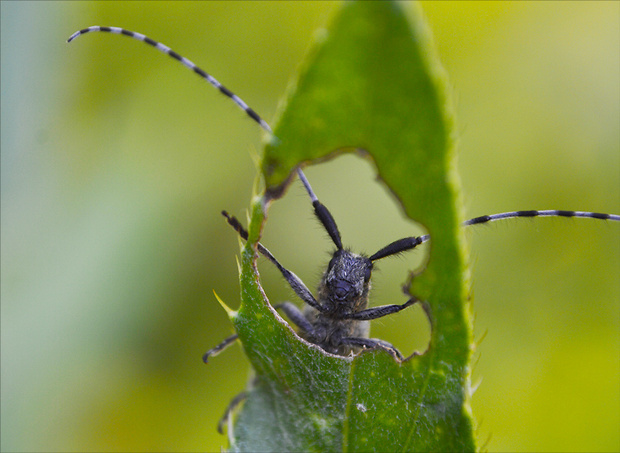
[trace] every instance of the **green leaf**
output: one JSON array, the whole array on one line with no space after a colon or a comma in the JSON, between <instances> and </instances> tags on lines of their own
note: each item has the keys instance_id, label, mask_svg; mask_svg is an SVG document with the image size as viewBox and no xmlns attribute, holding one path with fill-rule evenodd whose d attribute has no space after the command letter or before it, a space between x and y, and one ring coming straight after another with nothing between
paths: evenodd
<instances>
[{"instance_id":1,"label":"green leaf","mask_svg":"<svg viewBox=\"0 0 620 453\"><path fill-rule=\"evenodd\" d=\"M242 306L231 317L256 375L255 383L231 430L232 449L240 451L448 451L475 450L469 398L471 328L466 296L464 253L461 244L459 198L453 158L452 121L442 70L435 58L419 9L395 2L346 2L328 31L320 35L274 131L275 138L266 147L262 163L266 192L253 203L248 241L241 256ZM400 364L384 350L366 350L354 357L335 357L298 338L290 327L271 308L260 286L255 249L270 201L282 193L296 166L321 161L337 152L359 151L374 162L380 179L397 198L408 216L426 227L432 237L428 266L413 282L411 293L428 303L432 326L429 350Z\"/></svg>"}]
</instances>

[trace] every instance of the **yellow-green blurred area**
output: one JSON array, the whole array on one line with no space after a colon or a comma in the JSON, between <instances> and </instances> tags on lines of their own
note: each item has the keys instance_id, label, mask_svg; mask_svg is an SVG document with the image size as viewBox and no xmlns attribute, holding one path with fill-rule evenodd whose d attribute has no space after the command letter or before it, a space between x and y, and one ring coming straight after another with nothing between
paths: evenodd
<instances>
[{"instance_id":1,"label":"yellow-green blurred area","mask_svg":"<svg viewBox=\"0 0 620 453\"><path fill-rule=\"evenodd\" d=\"M112 25L142 32L191 59L229 87L269 121L315 34L339 5L334 2L1 2L1 16L2 395L1 451L218 451L227 440L214 429L229 400L247 383L249 366L237 344L204 366L200 356L233 330L213 291L232 308L238 307L237 236L219 214L224 208L244 221L254 185L262 131L229 100L170 58L135 40L99 32L65 43L72 32L91 25ZM565 209L620 213L620 2L430 2L423 5L441 59L450 77L457 116L457 141L467 217L519 209ZM478 439L490 451L620 451L620 225L593 220L523 219L469 229L476 339L486 335L475 354L473 411L479 423ZM318 195L334 214L346 245L371 253L395 239L422 231L404 219L394 199L375 181L372 167L357 157L345 156L306 171ZM272 207L262 243L313 289L332 246L316 220L298 181ZM429 330L419 309L373 322L373 336L391 341L406 354L424 346ZM374 279L372 304L403 303L400 287L409 269L424 261L427 248L381 263ZM295 299L278 273L263 259L259 264L271 302Z\"/></svg>"}]
</instances>

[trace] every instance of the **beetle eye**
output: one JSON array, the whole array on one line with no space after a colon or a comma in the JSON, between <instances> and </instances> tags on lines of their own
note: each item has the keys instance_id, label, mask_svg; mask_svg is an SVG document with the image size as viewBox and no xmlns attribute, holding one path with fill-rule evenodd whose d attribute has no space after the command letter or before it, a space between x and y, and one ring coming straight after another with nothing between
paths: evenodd
<instances>
[{"instance_id":1,"label":"beetle eye","mask_svg":"<svg viewBox=\"0 0 620 453\"><path fill-rule=\"evenodd\" d=\"M364 276L364 281L367 282L370 280L372 270L372 266L366 268Z\"/></svg>"}]
</instances>

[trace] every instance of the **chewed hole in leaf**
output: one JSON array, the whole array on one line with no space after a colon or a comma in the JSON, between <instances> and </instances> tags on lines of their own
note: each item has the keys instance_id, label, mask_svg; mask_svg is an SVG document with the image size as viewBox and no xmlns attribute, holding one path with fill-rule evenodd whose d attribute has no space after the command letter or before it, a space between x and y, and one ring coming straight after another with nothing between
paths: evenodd
<instances>
[{"instance_id":1,"label":"chewed hole in leaf","mask_svg":"<svg viewBox=\"0 0 620 453\"><path fill-rule=\"evenodd\" d=\"M427 233L419 225L406 218L398 201L377 178L372 162L366 157L346 153L318 165L308 166L304 170L321 202L330 210L338 225L344 245L356 253L371 254L394 240ZM261 241L280 261L284 266L298 275L315 295L320 278L334 250L334 246L324 229L314 216L311 203L299 180L295 179L284 196L271 204ZM428 254L429 244L423 244L414 250L375 262L369 306L404 303L407 299L402 288L412 270L423 270ZM395 346L406 356L426 350L430 339L430 322L419 304L398 313L371 321L371 337L387 341ZM289 300L303 308L303 304L286 283L277 269L265 259L260 259L261 283L272 305Z\"/></svg>"}]
</instances>

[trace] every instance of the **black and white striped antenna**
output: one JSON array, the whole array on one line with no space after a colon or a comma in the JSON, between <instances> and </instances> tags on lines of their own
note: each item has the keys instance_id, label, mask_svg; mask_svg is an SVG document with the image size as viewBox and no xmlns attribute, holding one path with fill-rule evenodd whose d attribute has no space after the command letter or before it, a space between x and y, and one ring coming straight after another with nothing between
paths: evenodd
<instances>
[{"instance_id":1,"label":"black and white striped antenna","mask_svg":"<svg viewBox=\"0 0 620 453\"><path fill-rule=\"evenodd\" d=\"M81 35L93 32L105 32L127 36L143 42L154 47L163 53L168 55L182 64L205 80L234 102L251 118L261 126L266 131L271 134L272 132L271 127L251 108L241 99L213 77L190 60L178 54L167 46L148 37L142 34L117 27L92 26L73 33L66 41L69 43Z\"/></svg>"},{"instance_id":2,"label":"black and white striped antenna","mask_svg":"<svg viewBox=\"0 0 620 453\"><path fill-rule=\"evenodd\" d=\"M274 134L268 123L262 118L240 98L217 80L190 60L182 56L167 46L148 37L143 34L117 27L103 26L92 26L73 33L68 39L69 43L81 35L93 32L105 32L127 36L143 42L170 56L198 75L229 98L263 129L270 134ZM572 218L577 217L603 220L620 221L620 215L578 211L554 210L531 210L527 211L514 211L477 217L463 222L462 226L476 225L501 220L522 217L567 217ZM334 233L330 223L334 222L329 213L323 214L321 210L324 206L318 200L302 170L298 168L297 173L312 201L317 215L338 247L342 247L337 229ZM431 236L426 235L415 238L416 245L428 241Z\"/></svg>"}]
</instances>

